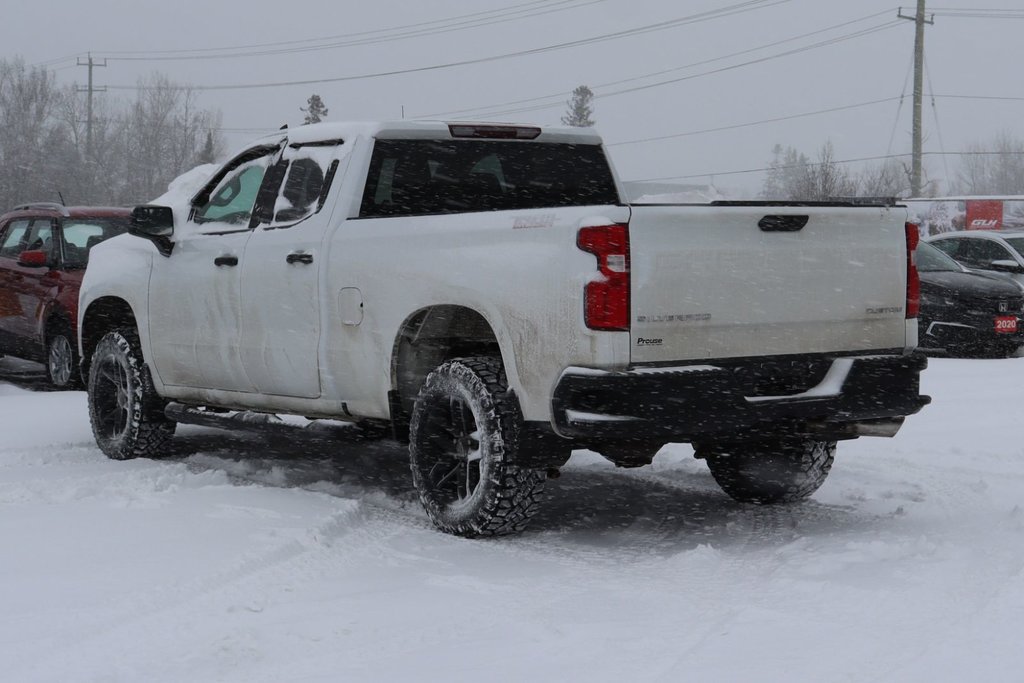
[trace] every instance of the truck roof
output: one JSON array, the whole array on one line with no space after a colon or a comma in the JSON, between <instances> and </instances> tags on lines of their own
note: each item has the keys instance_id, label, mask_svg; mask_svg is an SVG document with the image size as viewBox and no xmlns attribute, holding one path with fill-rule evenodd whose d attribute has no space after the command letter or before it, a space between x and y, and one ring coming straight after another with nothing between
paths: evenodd
<instances>
[{"instance_id":1,"label":"truck roof","mask_svg":"<svg viewBox=\"0 0 1024 683\"><path fill-rule=\"evenodd\" d=\"M539 131L535 136L516 138L521 141L579 144L599 144L603 141L593 128L552 127L515 123L399 120L395 121L361 122L327 122L300 126L283 130L267 136L262 140L276 140L286 136L291 143L307 143L325 140L340 139L346 140L360 135L382 139L456 139L452 132L453 127L477 129L481 134L473 138L483 139L491 137L505 139L500 136L487 134L488 129L492 131L517 129Z\"/></svg>"}]
</instances>

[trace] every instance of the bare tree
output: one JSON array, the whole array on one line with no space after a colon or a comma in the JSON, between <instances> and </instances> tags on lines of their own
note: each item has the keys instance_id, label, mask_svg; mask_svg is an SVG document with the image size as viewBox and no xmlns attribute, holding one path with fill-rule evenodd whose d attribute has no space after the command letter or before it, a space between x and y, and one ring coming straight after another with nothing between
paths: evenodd
<instances>
[{"instance_id":1,"label":"bare tree","mask_svg":"<svg viewBox=\"0 0 1024 683\"><path fill-rule=\"evenodd\" d=\"M57 198L47 196L49 187L40 158L41 150L53 147L57 124L56 114L60 97L52 72L36 67L27 67L21 59L12 61L0 60L0 201L5 209L14 203L34 198Z\"/></svg>"},{"instance_id":2,"label":"bare tree","mask_svg":"<svg viewBox=\"0 0 1024 683\"><path fill-rule=\"evenodd\" d=\"M955 191L961 194L991 195L1006 194L1016 195L1024 193L1024 142L1014 136L1008 131L1001 131L986 143L973 143L966 148L968 153L961 157Z\"/></svg>"},{"instance_id":3,"label":"bare tree","mask_svg":"<svg viewBox=\"0 0 1024 683\"><path fill-rule=\"evenodd\" d=\"M784 148L777 143L772 149L773 157L766 175L761 194L764 198L772 200L783 200L792 198L795 194L799 194L801 182L806 175L806 168L809 162L806 156L792 147Z\"/></svg>"},{"instance_id":4,"label":"bare tree","mask_svg":"<svg viewBox=\"0 0 1024 683\"><path fill-rule=\"evenodd\" d=\"M860 196L877 197L908 197L910 193L910 166L902 163L895 159L888 159L878 164L868 167L862 170L858 177L859 192Z\"/></svg>"},{"instance_id":5,"label":"bare tree","mask_svg":"<svg viewBox=\"0 0 1024 683\"><path fill-rule=\"evenodd\" d=\"M222 141L218 133L221 113L199 107L193 92L157 74L142 82L135 101L124 103L98 97L94 103L92 120L93 155L85 155L85 104L73 86L57 87L52 71L27 67L22 60L0 60L0 211L18 203L39 199L58 201L62 197L79 204L128 204L144 201L162 193L171 179L204 160L220 155Z\"/></svg>"},{"instance_id":6,"label":"bare tree","mask_svg":"<svg viewBox=\"0 0 1024 683\"><path fill-rule=\"evenodd\" d=\"M854 196L858 193L857 182L834 158L834 150L831 141L827 141L820 150L816 161L811 162L808 157L792 147L783 148L780 144L773 148L773 158L766 176L761 195L768 199L819 201L842 197Z\"/></svg>"},{"instance_id":7,"label":"bare tree","mask_svg":"<svg viewBox=\"0 0 1024 683\"><path fill-rule=\"evenodd\" d=\"M825 200L843 197L852 197L858 194L857 182L844 167L835 160L834 149L830 139L820 149L816 163L808 165L807 190L808 194L806 198L816 200Z\"/></svg>"},{"instance_id":8,"label":"bare tree","mask_svg":"<svg viewBox=\"0 0 1024 683\"><path fill-rule=\"evenodd\" d=\"M164 192L168 181L197 164L203 153L207 133L220 127L220 113L198 108L194 91L171 81L165 76L157 74L139 82L138 95L118 121L119 135L115 143L126 172L121 174L115 197L116 203L133 203L147 200Z\"/></svg>"}]
</instances>

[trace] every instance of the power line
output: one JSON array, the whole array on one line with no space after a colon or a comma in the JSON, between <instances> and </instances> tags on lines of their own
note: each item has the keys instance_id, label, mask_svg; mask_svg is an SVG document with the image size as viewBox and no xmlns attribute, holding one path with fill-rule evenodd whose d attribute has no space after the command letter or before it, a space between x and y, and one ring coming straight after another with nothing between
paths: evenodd
<instances>
[{"instance_id":1,"label":"power line","mask_svg":"<svg viewBox=\"0 0 1024 683\"><path fill-rule=\"evenodd\" d=\"M808 117L891 102L902 99L901 97L896 96L813 111L794 114L755 121L712 128L618 142L614 143L606 143L606 147L612 147L658 141L724 131Z\"/></svg>"},{"instance_id":2,"label":"power line","mask_svg":"<svg viewBox=\"0 0 1024 683\"><path fill-rule=\"evenodd\" d=\"M390 27L322 37L318 38L308 38L262 43L249 43L240 45L216 47L149 51L110 51L103 53L110 55L146 55L179 54L228 51L243 49L266 48L356 37L360 37L414 28L418 28L455 21L463 20L484 15L490 15L545 4L545 0L534 0L530 2L477 12L423 22L400 25Z\"/></svg>"},{"instance_id":3,"label":"power line","mask_svg":"<svg viewBox=\"0 0 1024 683\"><path fill-rule=\"evenodd\" d=\"M941 151L945 152L945 145L944 141L936 104L936 99L933 95L930 99L931 100L932 110ZM928 87L931 92L934 92L931 77L930 69L925 55L925 70L928 83ZM942 156L943 166L947 179L951 177L948 164L947 157Z\"/></svg>"},{"instance_id":4,"label":"power line","mask_svg":"<svg viewBox=\"0 0 1024 683\"><path fill-rule=\"evenodd\" d=\"M260 48L269 48L292 45L303 45L347 38L354 38L429 26L484 16L491 16L515 10L523 11L527 8L545 4L548 0L534 0L529 2L481 12L477 12L423 22L395 26L384 28L317 38L307 38L291 40L208 48L196 48L148 51L132 51L120 50L104 51L103 53L114 59L125 59L158 55L200 55L208 52L215 56L220 52L240 50L250 50ZM36 63L37 66L47 66L84 56L84 51ZM570 2L574 0L561 0L561 2Z\"/></svg>"},{"instance_id":5,"label":"power line","mask_svg":"<svg viewBox=\"0 0 1024 683\"><path fill-rule=\"evenodd\" d=\"M985 9L963 8L934 8L930 11L935 15L953 18L985 18L1008 19L1024 19L1024 10L1004 8L1000 9L996 8Z\"/></svg>"},{"instance_id":6,"label":"power line","mask_svg":"<svg viewBox=\"0 0 1024 683\"><path fill-rule=\"evenodd\" d=\"M905 79L899 102L894 120L892 129L886 151L886 154L890 154L892 150L906 94L913 67L913 57L912 55L905 75Z\"/></svg>"},{"instance_id":7,"label":"power line","mask_svg":"<svg viewBox=\"0 0 1024 683\"><path fill-rule=\"evenodd\" d=\"M884 98L808 112L804 112L742 123L704 129L611 143L605 142L606 147L624 146L633 144L687 137L778 122L864 107L905 99L905 91L903 95ZM997 97L966 95L947 95L926 93L929 98L950 98L986 100L987 99L1024 101L1024 97ZM261 128L232 128L224 127L216 129L229 132L236 132L271 133L279 128L275 125L268 125ZM890 145L887 149L887 155L891 150L891 139Z\"/></svg>"},{"instance_id":8,"label":"power line","mask_svg":"<svg viewBox=\"0 0 1024 683\"><path fill-rule=\"evenodd\" d=\"M254 89L342 82L432 71L462 66L492 62L518 57L562 50L694 24L786 3L792 0L748 0L720 9L707 11L674 19L597 36L503 54L418 67L338 77L262 83L184 86L177 86L177 89L196 91ZM119 86L107 86L116 90L148 90L147 86Z\"/></svg>"},{"instance_id":9,"label":"power line","mask_svg":"<svg viewBox=\"0 0 1024 683\"><path fill-rule=\"evenodd\" d=\"M66 55L62 57L45 60L33 63L29 66L42 67L46 67L72 60L75 60L88 54L85 52L77 52L77 53ZM69 66L78 66L76 63Z\"/></svg>"},{"instance_id":10,"label":"power line","mask_svg":"<svg viewBox=\"0 0 1024 683\"><path fill-rule=\"evenodd\" d=\"M678 180L725 175L738 175L796 168L821 166L829 163L838 164L848 164L911 157L913 153L899 153L838 160L832 160L828 162L809 162L802 164L793 164L742 170L708 172L637 180L632 182L651 182L673 180ZM973 151L969 152L959 151L957 152L924 152L923 156L1024 156L1024 151Z\"/></svg>"},{"instance_id":11,"label":"power line","mask_svg":"<svg viewBox=\"0 0 1024 683\"><path fill-rule=\"evenodd\" d=\"M842 28L890 13L890 9L882 11L806 33L794 36L740 51L679 66L608 82L596 84L592 88L597 89L621 85L680 71L756 52ZM561 105L566 92L559 92L546 95L456 110L420 115L425 118L469 115L479 111L481 115L490 115L485 112L495 109L556 99L559 101L549 103L544 107Z\"/></svg>"},{"instance_id":12,"label":"power line","mask_svg":"<svg viewBox=\"0 0 1024 683\"><path fill-rule=\"evenodd\" d=\"M970 95L937 94L936 94L930 96L937 98L954 99L987 100L996 101L1024 101L1024 97L1008 96L992 96Z\"/></svg>"},{"instance_id":13,"label":"power line","mask_svg":"<svg viewBox=\"0 0 1024 683\"><path fill-rule=\"evenodd\" d=\"M594 95L597 99L631 93L717 74L828 46L881 31L890 29L900 25L899 21L892 21L839 37L755 59L719 68L685 76ZM491 111L468 117L472 118L502 116L551 108L554 104L545 104L497 111Z\"/></svg>"},{"instance_id":14,"label":"power line","mask_svg":"<svg viewBox=\"0 0 1024 683\"><path fill-rule=\"evenodd\" d=\"M1024 14L1005 14L1001 15L993 14L952 14L941 12L934 12L932 16L939 16L947 18L968 18L991 19L1024 19Z\"/></svg>"},{"instance_id":15,"label":"power line","mask_svg":"<svg viewBox=\"0 0 1024 683\"><path fill-rule=\"evenodd\" d=\"M384 43L506 23L568 10L577 9L607 1L605 0L558 0L530 10L520 10L471 19L467 21L457 21L430 28L411 25L411 30L400 31L395 29L389 34L373 36L368 34L382 33L382 30L325 38L268 43L263 47L254 45L231 48L235 52L223 52L224 48L211 48L151 53L106 53L111 60L130 61L172 61L228 59L302 53ZM317 45L328 40L337 41ZM437 24L436 20L427 24Z\"/></svg>"}]
</instances>

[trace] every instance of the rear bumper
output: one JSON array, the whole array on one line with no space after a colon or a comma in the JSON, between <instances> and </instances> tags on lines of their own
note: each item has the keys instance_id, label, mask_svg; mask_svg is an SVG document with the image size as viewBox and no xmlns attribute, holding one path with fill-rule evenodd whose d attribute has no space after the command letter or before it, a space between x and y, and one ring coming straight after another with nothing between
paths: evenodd
<instances>
[{"instance_id":1,"label":"rear bumper","mask_svg":"<svg viewBox=\"0 0 1024 683\"><path fill-rule=\"evenodd\" d=\"M784 359L727 360L677 367L646 367L618 372L569 367L562 375L554 391L552 402L555 431L561 436L576 439L690 441L733 436L743 432L779 428L783 425L813 425L818 430L842 435L844 427L856 423L896 421L917 412L931 401L919 391L919 375L928 363L923 354L891 355L788 357ZM803 389L783 392L770 390L780 381Z\"/></svg>"}]
</instances>

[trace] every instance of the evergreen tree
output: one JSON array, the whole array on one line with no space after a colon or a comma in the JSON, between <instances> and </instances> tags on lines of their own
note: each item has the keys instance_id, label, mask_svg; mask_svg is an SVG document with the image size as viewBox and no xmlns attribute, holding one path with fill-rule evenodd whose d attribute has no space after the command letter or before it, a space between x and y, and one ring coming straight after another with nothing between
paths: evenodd
<instances>
[{"instance_id":1,"label":"evergreen tree","mask_svg":"<svg viewBox=\"0 0 1024 683\"><path fill-rule=\"evenodd\" d=\"M208 130L205 143L197 158L198 163L205 164L215 163L216 159L216 154L212 131Z\"/></svg>"},{"instance_id":2,"label":"evergreen tree","mask_svg":"<svg viewBox=\"0 0 1024 683\"><path fill-rule=\"evenodd\" d=\"M299 108L305 115L304 124L312 124L321 122L328 115L328 110L321 98L318 94L312 94L308 99L306 108Z\"/></svg>"},{"instance_id":3,"label":"evergreen tree","mask_svg":"<svg viewBox=\"0 0 1024 683\"><path fill-rule=\"evenodd\" d=\"M575 127L589 127L595 125L595 121L592 118L593 113L592 102L594 95L590 88L585 85L581 85L574 89L571 98L567 102L567 110L566 115L561 118L563 125Z\"/></svg>"}]
</instances>

